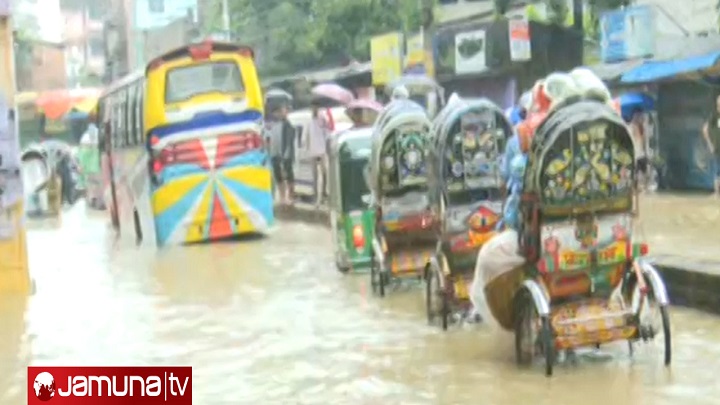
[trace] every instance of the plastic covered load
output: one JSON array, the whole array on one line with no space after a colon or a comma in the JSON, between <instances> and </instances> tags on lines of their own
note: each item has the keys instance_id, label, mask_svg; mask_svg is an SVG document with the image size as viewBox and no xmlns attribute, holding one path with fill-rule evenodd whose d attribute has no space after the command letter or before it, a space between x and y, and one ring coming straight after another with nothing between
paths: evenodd
<instances>
[{"instance_id":1,"label":"plastic covered load","mask_svg":"<svg viewBox=\"0 0 720 405\"><path fill-rule=\"evenodd\" d=\"M470 297L476 312L481 315L486 322L499 321L490 307L487 301L485 291L486 287L497 279L502 277L506 274L514 271L524 264L525 260L518 252L518 233L514 230L510 229L504 231L493 238L484 245L479 252L473 280L470 291ZM515 291L509 291L510 297Z\"/></svg>"},{"instance_id":2,"label":"plastic covered load","mask_svg":"<svg viewBox=\"0 0 720 405\"><path fill-rule=\"evenodd\" d=\"M583 96L588 96L600 98L607 102L611 102L611 93L605 84L597 75L587 68L576 68L570 72L570 75L576 83L578 90Z\"/></svg>"}]
</instances>

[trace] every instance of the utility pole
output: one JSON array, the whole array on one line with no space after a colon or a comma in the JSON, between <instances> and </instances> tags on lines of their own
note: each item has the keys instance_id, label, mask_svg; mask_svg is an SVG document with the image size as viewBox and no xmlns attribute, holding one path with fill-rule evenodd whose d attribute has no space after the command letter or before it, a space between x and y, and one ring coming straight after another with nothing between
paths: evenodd
<instances>
[{"instance_id":1,"label":"utility pole","mask_svg":"<svg viewBox=\"0 0 720 405\"><path fill-rule=\"evenodd\" d=\"M425 52L423 64L425 69L426 75L435 80L435 72L433 56L433 49L432 45L435 32L434 25L434 12L435 0L419 0L421 13L421 26L423 41L423 45Z\"/></svg>"},{"instance_id":2,"label":"utility pole","mask_svg":"<svg viewBox=\"0 0 720 405\"><path fill-rule=\"evenodd\" d=\"M223 32L226 40L229 41L231 40L230 21L229 8L228 4L228 0L221 0L222 12Z\"/></svg>"}]
</instances>

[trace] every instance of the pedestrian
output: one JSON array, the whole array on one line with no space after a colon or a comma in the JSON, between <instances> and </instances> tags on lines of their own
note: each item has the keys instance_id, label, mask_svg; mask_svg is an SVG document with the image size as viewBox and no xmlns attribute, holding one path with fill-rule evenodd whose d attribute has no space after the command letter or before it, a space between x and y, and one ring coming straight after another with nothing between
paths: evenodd
<instances>
[{"instance_id":1,"label":"pedestrian","mask_svg":"<svg viewBox=\"0 0 720 405\"><path fill-rule=\"evenodd\" d=\"M57 164L56 169L61 179L61 201L71 205L75 203L75 183L72 176L72 164L70 154L69 152L60 151L56 151Z\"/></svg>"},{"instance_id":2,"label":"pedestrian","mask_svg":"<svg viewBox=\"0 0 720 405\"><path fill-rule=\"evenodd\" d=\"M709 151L713 158L712 167L714 178L714 189L716 197L720 197L720 96L718 96L716 100L716 104L715 108L704 125L702 130L703 136Z\"/></svg>"},{"instance_id":3,"label":"pedestrian","mask_svg":"<svg viewBox=\"0 0 720 405\"><path fill-rule=\"evenodd\" d=\"M646 189L649 176L649 162L647 150L647 137L645 131L645 117L643 112L640 108L633 109L630 125L631 134L633 139L633 143L635 156L635 165L639 183L643 189Z\"/></svg>"},{"instance_id":4,"label":"pedestrian","mask_svg":"<svg viewBox=\"0 0 720 405\"><path fill-rule=\"evenodd\" d=\"M305 148L308 156L312 164L313 182L315 189L316 205L318 208L326 197L327 173L326 163L327 149L327 142L330 136L331 130L330 122L325 114L320 113L320 104L318 100L313 100L311 104L312 117L308 127L308 136L306 137Z\"/></svg>"},{"instance_id":5,"label":"pedestrian","mask_svg":"<svg viewBox=\"0 0 720 405\"><path fill-rule=\"evenodd\" d=\"M275 182L277 187L277 195L281 204L291 204L294 197L294 177L293 166L295 154L294 144L295 140L295 130L287 117L287 108L284 104L275 107L271 114L273 119L266 123L267 134L269 149Z\"/></svg>"}]
</instances>

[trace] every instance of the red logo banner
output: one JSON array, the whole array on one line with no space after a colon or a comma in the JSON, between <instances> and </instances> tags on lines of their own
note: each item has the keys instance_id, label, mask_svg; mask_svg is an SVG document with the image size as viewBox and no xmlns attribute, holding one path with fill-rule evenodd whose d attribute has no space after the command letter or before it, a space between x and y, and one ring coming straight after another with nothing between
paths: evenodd
<instances>
[{"instance_id":1,"label":"red logo banner","mask_svg":"<svg viewBox=\"0 0 720 405\"><path fill-rule=\"evenodd\" d=\"M157 404L178 405L192 405L192 367L28 367L28 405L50 404L55 405L69 404L78 405L118 405L122 404L151 405Z\"/></svg>"}]
</instances>

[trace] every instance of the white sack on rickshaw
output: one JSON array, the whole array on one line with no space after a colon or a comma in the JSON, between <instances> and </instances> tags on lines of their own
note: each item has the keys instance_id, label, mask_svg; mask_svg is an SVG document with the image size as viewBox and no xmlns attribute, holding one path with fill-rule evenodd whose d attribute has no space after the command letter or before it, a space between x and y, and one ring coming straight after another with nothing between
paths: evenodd
<instances>
[{"instance_id":1,"label":"white sack on rickshaw","mask_svg":"<svg viewBox=\"0 0 720 405\"><path fill-rule=\"evenodd\" d=\"M488 307L484 292L485 286L498 277L515 269L526 261L518 252L518 233L512 229L508 229L489 240L479 251L473 280L470 291L470 297L474 307L475 312L479 314L486 323L494 322L494 319Z\"/></svg>"},{"instance_id":2,"label":"white sack on rickshaw","mask_svg":"<svg viewBox=\"0 0 720 405\"><path fill-rule=\"evenodd\" d=\"M570 73L570 75L573 79L582 95L587 96L592 96L601 98L607 102L611 101L612 98L609 90L605 83L594 73L588 69L583 67L574 69Z\"/></svg>"}]
</instances>

